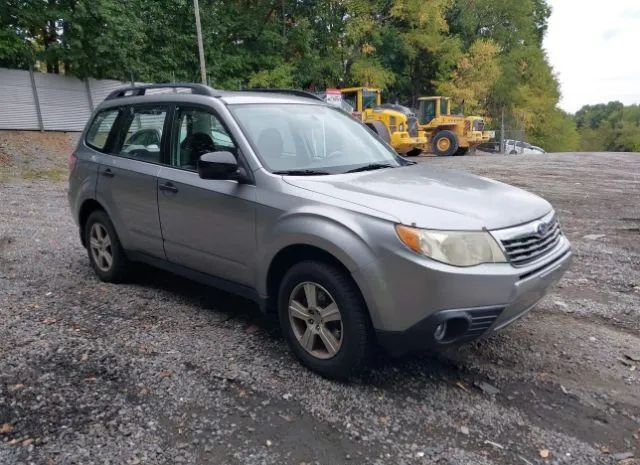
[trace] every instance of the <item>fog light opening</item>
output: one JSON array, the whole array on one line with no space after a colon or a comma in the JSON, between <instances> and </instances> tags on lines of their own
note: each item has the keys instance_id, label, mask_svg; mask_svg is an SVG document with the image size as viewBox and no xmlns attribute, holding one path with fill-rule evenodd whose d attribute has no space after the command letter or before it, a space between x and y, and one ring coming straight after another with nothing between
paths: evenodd
<instances>
[{"instance_id":1,"label":"fog light opening","mask_svg":"<svg viewBox=\"0 0 640 465\"><path fill-rule=\"evenodd\" d=\"M433 336L435 341L438 343L450 343L464 336L469 328L470 322L468 318L456 316L448 319L438 324L434 330Z\"/></svg>"}]
</instances>

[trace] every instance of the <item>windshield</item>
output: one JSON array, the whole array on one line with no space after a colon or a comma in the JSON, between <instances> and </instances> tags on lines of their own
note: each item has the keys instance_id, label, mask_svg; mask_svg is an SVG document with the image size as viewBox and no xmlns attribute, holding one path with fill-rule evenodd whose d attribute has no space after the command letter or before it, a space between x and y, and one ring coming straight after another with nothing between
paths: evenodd
<instances>
[{"instance_id":1,"label":"windshield","mask_svg":"<svg viewBox=\"0 0 640 465\"><path fill-rule=\"evenodd\" d=\"M326 106L302 104L242 104L229 107L265 167L272 172L305 171L309 174L337 174L372 165L388 165L392 167L407 165L392 149L377 138L361 123L340 111Z\"/></svg>"}]
</instances>

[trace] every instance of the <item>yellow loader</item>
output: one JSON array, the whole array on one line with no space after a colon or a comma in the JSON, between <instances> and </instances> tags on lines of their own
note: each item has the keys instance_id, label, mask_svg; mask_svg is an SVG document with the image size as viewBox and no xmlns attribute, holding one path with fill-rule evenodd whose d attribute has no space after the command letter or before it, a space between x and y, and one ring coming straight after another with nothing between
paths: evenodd
<instances>
[{"instance_id":1,"label":"yellow loader","mask_svg":"<svg viewBox=\"0 0 640 465\"><path fill-rule=\"evenodd\" d=\"M409 156L416 156L428 147L426 134L418 128L418 118L407 108L399 105L381 104L381 90L376 88L361 87L341 88L342 99L354 108L354 116L359 118L380 137L394 148L399 154Z\"/></svg>"},{"instance_id":2,"label":"yellow loader","mask_svg":"<svg viewBox=\"0 0 640 465\"><path fill-rule=\"evenodd\" d=\"M451 103L449 97L433 96L431 97L419 97L418 117L420 129L425 132L428 139L428 146L432 152L439 156L464 155L472 148L495 137L495 131L484 131L484 118L476 116L451 115Z\"/></svg>"}]
</instances>

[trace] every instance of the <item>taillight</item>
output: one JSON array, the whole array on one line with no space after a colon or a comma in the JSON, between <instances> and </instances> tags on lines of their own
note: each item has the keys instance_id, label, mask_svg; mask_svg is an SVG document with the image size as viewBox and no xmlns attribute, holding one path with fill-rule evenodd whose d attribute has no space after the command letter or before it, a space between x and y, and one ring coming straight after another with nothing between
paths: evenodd
<instances>
[{"instance_id":1,"label":"taillight","mask_svg":"<svg viewBox=\"0 0 640 465\"><path fill-rule=\"evenodd\" d=\"M68 165L69 173L72 173L75 168L77 161L77 156L74 154L76 153L71 153L68 159Z\"/></svg>"}]
</instances>

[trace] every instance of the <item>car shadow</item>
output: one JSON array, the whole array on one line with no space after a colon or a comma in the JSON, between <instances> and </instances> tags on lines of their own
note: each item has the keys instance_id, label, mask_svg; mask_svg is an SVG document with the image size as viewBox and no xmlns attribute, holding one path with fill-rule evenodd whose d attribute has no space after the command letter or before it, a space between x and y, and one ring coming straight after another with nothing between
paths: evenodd
<instances>
[{"instance_id":1,"label":"car shadow","mask_svg":"<svg viewBox=\"0 0 640 465\"><path fill-rule=\"evenodd\" d=\"M230 321L246 328L254 327L262 335L272 341L283 339L277 316L275 313L264 314L255 302L219 289L196 282L172 273L143 264L136 264L136 271L129 280L130 284L160 291L165 291L173 294L186 303L200 309L210 312L212 324L223 321ZM462 372L468 372L470 367L459 354L459 350L463 350L467 356L480 355L482 342L467 343L463 349L454 346L440 351L418 351L398 356L392 356L380 348L375 349L370 369L364 371L361 375L350 380L349 384L374 385L382 389L392 389L399 383L404 383L413 378L419 378L423 381L444 382L455 386Z\"/></svg>"}]
</instances>

